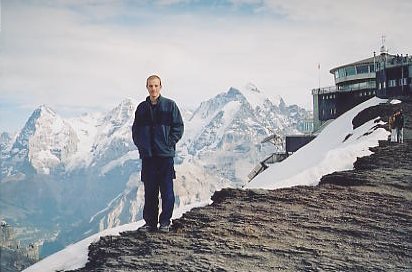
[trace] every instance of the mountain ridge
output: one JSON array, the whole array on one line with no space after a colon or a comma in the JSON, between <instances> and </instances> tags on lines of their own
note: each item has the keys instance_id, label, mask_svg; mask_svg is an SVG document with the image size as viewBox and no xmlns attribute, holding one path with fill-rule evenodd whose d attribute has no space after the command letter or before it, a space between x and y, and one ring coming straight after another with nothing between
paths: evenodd
<instances>
[{"instance_id":1,"label":"mountain ridge","mask_svg":"<svg viewBox=\"0 0 412 272\"><path fill-rule=\"evenodd\" d=\"M40 233L60 233L56 240L55 234L50 234L51 242L46 242L43 248L60 248L67 244L78 240L91 233L140 219L143 201L139 171L141 166L137 150L131 139L131 128L137 103L135 99L125 98L112 110L102 113L87 114L74 118L63 118L50 107L43 105L35 110L20 133L16 136L22 144L1 153L1 183L3 195L0 204L2 215L13 224L36 226L40 222L50 222L51 226L47 230L42 223ZM296 130L296 123L300 121L300 116L293 116L287 112L281 113L277 106L269 103L267 109L262 105L260 113L255 111L241 92L232 88L209 100L208 108L210 116L204 115L199 124L185 120L186 130L184 137L177 147L177 154L175 158L177 173L176 187L178 194L176 205L190 204L194 201L207 199L217 190L227 186L239 186L243 184L247 174L257 162L271 152L271 145L261 145L259 141L271 132L265 127L275 128L280 124L278 131L283 134ZM4 134L1 140L1 146L9 147L16 138ZM42 211L49 206L53 207L53 212L46 217ZM249 91L250 100L255 95L262 96L263 92ZM185 117L196 113L183 110ZM189 180L194 180L195 188L190 187ZM238 159L245 157L249 159L244 162ZM21 214L21 217L13 217L12 214ZM51 251L45 251L42 255L47 255ZM241 107L231 107L240 103ZM24 193L28 189L34 192ZM211 139L207 143L202 140ZM279 119L278 124L274 120Z\"/></svg>"}]
</instances>

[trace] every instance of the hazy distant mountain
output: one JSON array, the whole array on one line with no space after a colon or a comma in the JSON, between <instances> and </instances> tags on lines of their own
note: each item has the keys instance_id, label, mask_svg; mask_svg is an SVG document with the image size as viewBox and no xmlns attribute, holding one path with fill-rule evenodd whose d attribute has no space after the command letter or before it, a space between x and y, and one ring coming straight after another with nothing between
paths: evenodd
<instances>
[{"instance_id":1,"label":"hazy distant mountain","mask_svg":"<svg viewBox=\"0 0 412 272\"><path fill-rule=\"evenodd\" d=\"M308 112L296 106L287 107L281 97L269 98L253 84L249 84L242 89L231 88L226 92L222 93L207 101L202 102L189 121L189 128L184 137L186 147L188 152L191 156L198 157L207 168L216 170L223 176L238 184L243 184L248 173L257 163L274 150L271 144L261 144L262 139L273 133L281 135L299 133L296 128L298 122L308 116Z\"/></svg>"},{"instance_id":2,"label":"hazy distant mountain","mask_svg":"<svg viewBox=\"0 0 412 272\"><path fill-rule=\"evenodd\" d=\"M36 237L53 238L54 243L48 243L46 253L51 252L65 244L72 242L97 231L136 220L142 218L143 194L140 173L141 162L138 158L138 152L131 139L131 128L137 101L125 98L117 107L106 113L86 114L76 118L64 119L48 106L42 106L35 110L22 130L14 137L4 133L0 136L1 154L1 185L2 197L0 202L1 216L6 218L9 222L38 229ZM185 121L185 134L177 147L176 164L177 178L175 182L176 206L209 199L215 190L228 186L239 186L245 183L247 175L258 162L275 149L272 145L260 143L263 138L274 132L283 135L289 133L299 133L296 129L297 123L309 115L306 111L296 106L287 106L280 97L269 98L253 84L248 84L244 89L232 88L204 102L193 112L180 107Z\"/></svg>"}]
</instances>

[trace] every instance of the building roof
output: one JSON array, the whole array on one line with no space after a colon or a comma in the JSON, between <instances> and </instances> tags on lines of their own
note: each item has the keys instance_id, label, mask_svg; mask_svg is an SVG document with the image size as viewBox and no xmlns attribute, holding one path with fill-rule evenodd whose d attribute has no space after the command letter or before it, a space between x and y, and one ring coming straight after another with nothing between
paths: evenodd
<instances>
[{"instance_id":1,"label":"building roof","mask_svg":"<svg viewBox=\"0 0 412 272\"><path fill-rule=\"evenodd\" d=\"M387 53L383 53L381 54L376 56L361 60L351 63L339 66L331 69L330 72L330 73L334 74L335 71L341 68L349 66L352 66L364 64L372 64L375 62L373 61L378 62L382 61L384 57L395 57L395 55L391 55Z\"/></svg>"}]
</instances>

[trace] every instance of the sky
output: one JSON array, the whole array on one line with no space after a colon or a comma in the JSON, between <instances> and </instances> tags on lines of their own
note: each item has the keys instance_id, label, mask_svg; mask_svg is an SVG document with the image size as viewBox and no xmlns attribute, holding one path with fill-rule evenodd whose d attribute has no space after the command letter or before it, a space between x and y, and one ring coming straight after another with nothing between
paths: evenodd
<instances>
[{"instance_id":1,"label":"sky","mask_svg":"<svg viewBox=\"0 0 412 272\"><path fill-rule=\"evenodd\" d=\"M371 120L353 130L352 121L357 114L366 108L387 102L387 100L381 99L375 97L357 106L340 116L325 128L316 138L283 161L269 166L269 168L260 174L248 184L247 188L258 188L269 189L284 188L299 185L317 185L322 176L333 172L353 169L353 163L360 157L371 155L370 147L379 146L379 140L387 139L388 133L384 128L376 128L375 120ZM116 235L124 231L133 231L143 225L143 221L127 224L95 234L79 242L68 246L64 249L44 259L23 271L25 272L36 271L59 271L84 267L87 261L88 247L91 243L97 241L101 236ZM173 218L179 218L185 212L193 208L208 205L211 201L206 201L182 207L174 212ZM391 103L398 103L401 101L397 100ZM346 139L347 134L353 135ZM311 156L311 161L306 159Z\"/></svg>"},{"instance_id":2,"label":"sky","mask_svg":"<svg viewBox=\"0 0 412 272\"><path fill-rule=\"evenodd\" d=\"M204 101L232 87L241 88L250 82L270 96L280 95L289 104L297 104L308 109L312 108L311 88L333 85L334 79L328 71L334 67L372 56L374 51L379 52L383 34L389 53L411 54L412 37L408 23L412 12L412 0L352 0L340 1L318 0L155 0L151 1L111 0L47 0L25 1L0 0L1 11L0 26L0 131L12 132L21 129L34 109L43 104L47 105L64 117L75 116L85 112L105 111L114 107L128 96L141 101L146 97L145 80L150 74L158 74L162 79L162 94L175 100L180 107L194 108Z\"/></svg>"}]
</instances>

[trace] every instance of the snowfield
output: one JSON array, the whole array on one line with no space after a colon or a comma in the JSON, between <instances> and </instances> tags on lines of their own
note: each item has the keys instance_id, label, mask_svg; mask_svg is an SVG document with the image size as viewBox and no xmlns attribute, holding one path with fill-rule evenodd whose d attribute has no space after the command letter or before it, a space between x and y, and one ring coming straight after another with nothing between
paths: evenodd
<instances>
[{"instance_id":1,"label":"snowfield","mask_svg":"<svg viewBox=\"0 0 412 272\"><path fill-rule=\"evenodd\" d=\"M288 187L299 185L317 185L321 177L325 175L333 172L353 169L353 164L358 157L367 156L371 154L370 147L378 146L378 140L386 140L389 132L381 128L374 130L375 123L373 119L354 130L352 129L352 119L360 112L364 109L388 101L385 99L381 99L374 97L345 113L329 124L315 139L282 162L274 164L250 182L245 188L257 188L272 189ZM352 135L350 137L345 140L348 135Z\"/></svg>"}]
</instances>

